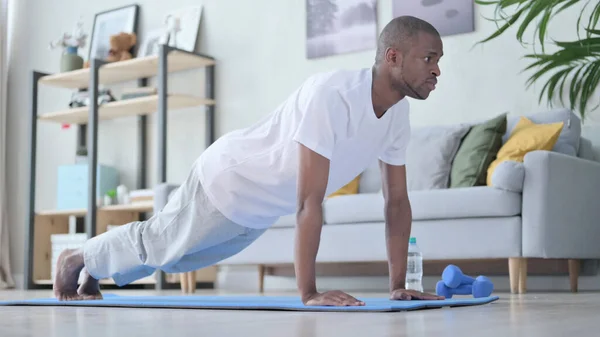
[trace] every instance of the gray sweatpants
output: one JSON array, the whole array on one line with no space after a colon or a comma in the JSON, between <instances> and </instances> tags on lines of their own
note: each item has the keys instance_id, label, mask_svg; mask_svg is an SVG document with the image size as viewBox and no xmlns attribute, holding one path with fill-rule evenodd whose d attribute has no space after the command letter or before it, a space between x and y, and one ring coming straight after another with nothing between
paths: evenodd
<instances>
[{"instance_id":1,"label":"gray sweatpants","mask_svg":"<svg viewBox=\"0 0 600 337\"><path fill-rule=\"evenodd\" d=\"M112 278L119 287L144 277L151 275L158 269L168 273L179 273L192 271L215 264L240 252L258 238L267 229L254 229L240 226L224 217L211 203L204 192L194 166L186 180L177 190L162 211L159 212L146 221L137 221L120 226L88 240L83 247L84 261L90 275L97 279Z\"/></svg>"}]
</instances>

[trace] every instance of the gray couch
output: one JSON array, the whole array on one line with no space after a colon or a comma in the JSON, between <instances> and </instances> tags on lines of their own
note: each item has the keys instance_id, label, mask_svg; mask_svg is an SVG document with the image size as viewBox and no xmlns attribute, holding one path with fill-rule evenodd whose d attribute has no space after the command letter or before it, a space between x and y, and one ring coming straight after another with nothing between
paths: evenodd
<instances>
[{"instance_id":1,"label":"gray couch","mask_svg":"<svg viewBox=\"0 0 600 337\"><path fill-rule=\"evenodd\" d=\"M425 260L506 259L509 264L511 291L524 293L526 286L527 258L557 258L570 260L571 288L576 291L579 259L600 259L600 208L596 205L600 197L600 164L594 161L591 143L581 136L581 126L578 118L563 110L529 116L536 123L552 122L556 120L567 121L556 147L551 151L534 151L527 154L522 167L520 189L482 186L459 188L432 187L428 189L410 188L409 195L413 212L412 236L416 237ZM338 196L324 201L324 223L317 262L362 262L387 261L384 227L383 200L378 163L374 164L361 174L359 194ZM294 237L295 215L291 214L283 217L249 248L219 264L224 265L258 265L263 276L264 266L294 263ZM436 152L429 147L437 143L430 137L427 143L410 145L408 157L409 164L424 156L422 151ZM155 202L157 210L163 206L168 194L177 186L165 184L156 187ZM451 165L457 146L448 146L449 139L441 139L438 145L451 149L438 155L446 161L440 167ZM409 170L409 186L422 186L420 173ZM464 134L454 132L457 126L442 126L452 131L445 133L459 140ZM431 128L414 128L414 138L427 133L431 134ZM509 117L508 135L519 117ZM439 134L440 126L436 126L435 135ZM439 171L431 175L439 178ZM572 149L564 148L570 144Z\"/></svg>"}]
</instances>

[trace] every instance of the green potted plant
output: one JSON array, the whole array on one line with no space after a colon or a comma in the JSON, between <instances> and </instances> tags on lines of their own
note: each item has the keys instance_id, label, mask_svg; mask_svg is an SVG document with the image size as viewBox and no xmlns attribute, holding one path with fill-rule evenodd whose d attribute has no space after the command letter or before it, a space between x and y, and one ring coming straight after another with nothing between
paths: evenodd
<instances>
[{"instance_id":1,"label":"green potted plant","mask_svg":"<svg viewBox=\"0 0 600 337\"><path fill-rule=\"evenodd\" d=\"M587 114L599 108L600 104L593 101L597 98L596 91L600 85L600 29L598 25L600 18L600 1L584 0L475 0L475 3L484 6L495 6L494 17L488 19L498 24L499 29L477 44L486 43L507 32L512 28L516 29L516 40L523 45L527 44L524 37L528 29L534 28L534 43L539 45L539 49L525 55L531 62L523 71L533 71L526 83L527 88L537 82L544 83L538 98L541 103L544 99L551 106L558 100L563 106L567 106L572 110L579 113L583 121ZM559 41L548 38L548 29L553 20L558 20L557 15L568 11L577 11L578 19L573 29L573 39L569 41ZM552 45L552 52L548 51L548 45Z\"/></svg>"},{"instance_id":2,"label":"green potted plant","mask_svg":"<svg viewBox=\"0 0 600 337\"><path fill-rule=\"evenodd\" d=\"M107 191L104 197L104 200L103 205L108 206L106 205L111 205L113 204L117 194L115 189L110 189L112 190Z\"/></svg>"}]
</instances>

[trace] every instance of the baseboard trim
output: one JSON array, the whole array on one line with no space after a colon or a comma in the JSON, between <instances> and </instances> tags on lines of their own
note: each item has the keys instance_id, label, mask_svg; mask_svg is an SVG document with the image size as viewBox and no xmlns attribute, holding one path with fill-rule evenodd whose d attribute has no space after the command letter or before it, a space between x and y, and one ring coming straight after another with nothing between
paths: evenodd
<instances>
[{"instance_id":1,"label":"baseboard trim","mask_svg":"<svg viewBox=\"0 0 600 337\"><path fill-rule=\"evenodd\" d=\"M317 276L317 284L320 290L342 289L350 291L387 292L389 281L388 276ZM254 266L227 266L220 268L217 279L216 288L220 290L237 292L244 291L258 291L258 268ZM527 292L570 292L570 286L569 275L549 275L527 276ZM264 282L265 292L290 291L296 291L296 281L294 276L279 276L267 275ZM579 276L579 292L600 291L600 275ZM495 292L510 292L510 281L508 275L490 275L490 279L494 284ZM440 280L440 276L432 276L423 277L423 285L426 291L435 293L435 285Z\"/></svg>"},{"instance_id":2,"label":"baseboard trim","mask_svg":"<svg viewBox=\"0 0 600 337\"><path fill-rule=\"evenodd\" d=\"M452 261L442 260L425 260L423 263L423 271L425 276L436 276L441 275L444 269L449 264L453 263L459 266L464 273L470 275L503 276L508 276L508 258L501 259L471 260L471 259ZM388 276L388 266L387 262L359 262L357 263L317 263L315 270L317 276L326 277L372 276ZM532 258L528 260L528 276L559 276L568 275L568 259L544 259ZM267 268L267 275L276 276L293 277L295 274L293 264L282 264L278 265L265 265Z\"/></svg>"}]
</instances>

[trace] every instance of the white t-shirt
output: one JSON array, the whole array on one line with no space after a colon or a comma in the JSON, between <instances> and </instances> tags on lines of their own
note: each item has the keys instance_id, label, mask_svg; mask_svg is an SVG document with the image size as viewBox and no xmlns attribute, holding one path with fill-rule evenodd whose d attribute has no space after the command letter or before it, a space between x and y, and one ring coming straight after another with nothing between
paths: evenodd
<instances>
[{"instance_id":1,"label":"white t-shirt","mask_svg":"<svg viewBox=\"0 0 600 337\"><path fill-rule=\"evenodd\" d=\"M331 194L348 183L379 159L392 165L404 165L406 149L410 138L409 111L408 103L405 98L392 107L379 120L374 113L371 96L372 78L371 68L351 71L334 71L311 76L305 82L271 113L250 127L228 133L219 138L200 156L198 168L201 182L209 198L223 215L240 225L252 228L265 228L271 226L281 216L296 213L299 142L330 160L330 170L326 195Z\"/></svg>"}]
</instances>

